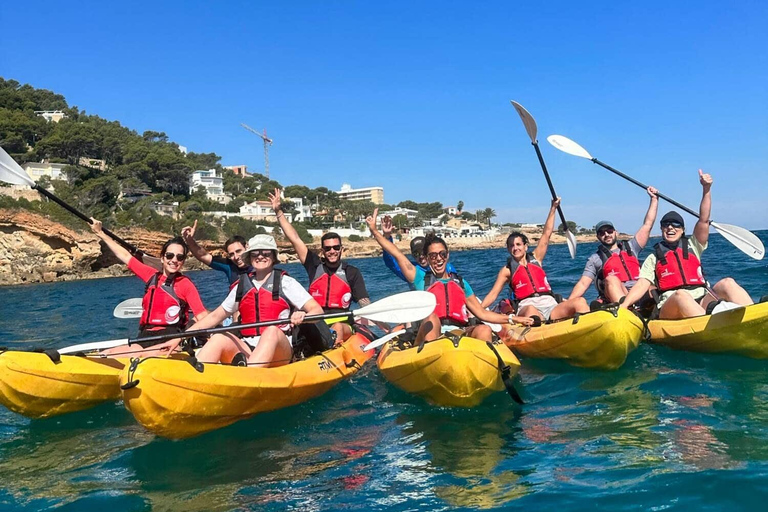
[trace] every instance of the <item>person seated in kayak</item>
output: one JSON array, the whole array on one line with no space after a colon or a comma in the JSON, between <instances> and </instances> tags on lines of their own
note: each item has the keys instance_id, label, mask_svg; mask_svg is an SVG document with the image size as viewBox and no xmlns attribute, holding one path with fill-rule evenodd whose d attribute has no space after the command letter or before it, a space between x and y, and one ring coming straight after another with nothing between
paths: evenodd
<instances>
[{"instance_id":1,"label":"person seated in kayak","mask_svg":"<svg viewBox=\"0 0 768 512\"><path fill-rule=\"evenodd\" d=\"M581 298L594 280L600 299L603 303L616 303L627 294L639 277L640 265L638 257L650 238L650 233L656 218L658 209L658 191L653 187L648 187L647 192L650 197L650 203L642 225L635 234L633 238L625 242L618 239L618 233L611 221L601 221L596 224L595 229L599 244L596 252L589 257L581 277L572 290L569 299Z\"/></svg>"},{"instance_id":2,"label":"person seated in kayak","mask_svg":"<svg viewBox=\"0 0 768 512\"><path fill-rule=\"evenodd\" d=\"M427 260L423 253L424 237L418 236L411 239L410 246L411 255L413 259L412 263L418 266L426 272L430 272ZM382 257L386 267L399 278L404 281L408 282L401 270L395 258L385 251L382 251ZM392 233L394 228L391 217L387 215L382 218L381 223L381 232L386 239L394 243ZM456 269L449 262L446 269L450 273L456 273ZM408 284L412 289L412 283Z\"/></svg>"},{"instance_id":3,"label":"person seated in kayak","mask_svg":"<svg viewBox=\"0 0 768 512\"><path fill-rule=\"evenodd\" d=\"M230 287L235 286L241 275L251 273L254 269L242 260L242 255L246 248L246 241L244 237L236 235L225 241L224 248L227 257L215 256L211 254L204 248L198 244L194 237L197 226L197 219L192 226L185 226L181 232L182 237L187 244L192 255L198 260L213 269L221 272L225 274L229 282Z\"/></svg>"},{"instance_id":4,"label":"person seated in kayak","mask_svg":"<svg viewBox=\"0 0 768 512\"><path fill-rule=\"evenodd\" d=\"M701 255L707 247L708 243L711 208L711 189L713 178L699 169L699 180L702 186L702 197L699 209L699 218L694 227L693 237L686 237L683 217L678 212L670 211L661 218L662 241L656 244L652 253L645 260L640 270L640 278L635 286L630 290L620 307L626 308L632 305L648 292L651 286L655 286L659 295L657 306L657 311L659 319L682 319L711 313L719 299L740 305L749 305L754 303L748 293L731 278L724 278L718 282L709 290L700 261Z\"/></svg>"},{"instance_id":5,"label":"person seated in kayak","mask_svg":"<svg viewBox=\"0 0 768 512\"><path fill-rule=\"evenodd\" d=\"M321 238L322 259L308 248L295 229L287 219L282 209L280 189L276 189L269 196L276 217L283 232L292 245L309 278L309 293L323 308L326 313L341 313L340 318L349 311L352 301L363 307L371 303L361 272L357 268L342 261L343 246L340 236L333 232L325 233ZM346 320L333 323L331 327L336 334L338 341L344 341L352 335L352 327Z\"/></svg>"},{"instance_id":6,"label":"person seated in kayak","mask_svg":"<svg viewBox=\"0 0 768 512\"><path fill-rule=\"evenodd\" d=\"M237 286L233 287L224 302L206 317L190 327L189 331L201 330L214 327L236 312L240 313L241 325L285 319L285 324L240 329L240 336L230 333L218 333L211 336L209 340L196 354L197 361L208 363L233 363L261 367L273 367L288 364L293 356L291 329L304 321L305 316L323 314L323 309L297 281L275 266L278 261L277 244L272 236L261 234L249 239L247 250L240 256L255 269L240 279Z\"/></svg>"},{"instance_id":7,"label":"person seated in kayak","mask_svg":"<svg viewBox=\"0 0 768 512\"><path fill-rule=\"evenodd\" d=\"M188 249L181 237L170 238L162 247L161 254L162 272L139 261L124 248L103 232L101 221L92 218L91 229L122 262L138 277L146 283L138 338L170 333L182 332L187 325L191 312L197 321L203 319L208 313L203 304L194 283L181 273ZM179 339L158 344L137 342L140 347L152 350L142 351L141 355L167 354L170 350L178 345ZM137 348L133 345L112 348L102 352L111 355L126 353L136 354Z\"/></svg>"},{"instance_id":8,"label":"person seated in kayak","mask_svg":"<svg viewBox=\"0 0 768 512\"><path fill-rule=\"evenodd\" d=\"M415 290L425 290L434 294L437 300L435 311L421 323L416 339L416 343L435 340L441 336L441 325L455 326L464 329L466 335L478 339L488 341L492 341L492 329L487 325L469 326L468 310L480 320L492 323L503 324L516 322L528 325L533 324L532 319L496 313L484 309L475 295L469 283L458 274L447 272L449 256L447 245L444 240L433 233L428 233L424 240L423 252L430 269L426 271L410 262L406 256L376 229L377 208L372 215L367 217L366 221L373 236L382 248L396 259L406 280L413 285Z\"/></svg>"},{"instance_id":9,"label":"person seated in kayak","mask_svg":"<svg viewBox=\"0 0 768 512\"><path fill-rule=\"evenodd\" d=\"M517 315L524 317L538 317L543 321L552 321L570 317L578 313L588 313L590 309L585 299L580 297L558 303L553 293L541 264L547 252L550 239L554 229L555 214L560 203L560 197L552 201L550 210L546 219L541 237L535 249L530 254L527 236L519 232L514 232L509 235L506 242L507 249L510 254L506 266L499 271L494 286L482 302L482 307L488 307L494 302L505 285L509 285L517 302Z\"/></svg>"}]
</instances>

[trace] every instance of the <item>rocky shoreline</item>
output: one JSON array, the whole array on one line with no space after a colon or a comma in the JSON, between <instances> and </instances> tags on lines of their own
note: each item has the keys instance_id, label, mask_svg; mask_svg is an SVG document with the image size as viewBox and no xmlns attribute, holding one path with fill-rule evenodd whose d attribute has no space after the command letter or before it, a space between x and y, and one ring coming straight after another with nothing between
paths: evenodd
<instances>
[{"instance_id":1,"label":"rocky shoreline","mask_svg":"<svg viewBox=\"0 0 768 512\"><path fill-rule=\"evenodd\" d=\"M98 238L88 230L75 231L42 216L25 210L9 209L0 209L0 286L124 276L132 274L109 251L105 251ZM133 228L115 230L119 236L149 254L158 254L163 243L169 238L168 234ZM500 235L495 237L465 237L448 239L449 247L454 251L503 247L506 235ZM368 239L357 242L344 241L345 257L350 258L380 257L382 251L374 240ZM282 263L296 261L295 252L286 240L278 240ZM206 249L215 254L223 253L220 241L199 241ZM208 268L191 257L185 265L185 269L203 269ZM540 230L524 230L532 242L538 241ZM551 244L565 243L564 236L553 234ZM408 253L409 241L403 240L396 243L404 252ZM577 241L593 241L593 235L578 235ZM309 245L312 250L319 250L319 241Z\"/></svg>"}]
</instances>

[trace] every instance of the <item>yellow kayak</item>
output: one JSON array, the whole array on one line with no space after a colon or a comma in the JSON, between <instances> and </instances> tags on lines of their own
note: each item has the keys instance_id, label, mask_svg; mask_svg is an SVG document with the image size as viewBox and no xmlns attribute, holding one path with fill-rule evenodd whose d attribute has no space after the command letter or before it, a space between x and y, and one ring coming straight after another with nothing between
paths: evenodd
<instances>
[{"instance_id":1,"label":"yellow kayak","mask_svg":"<svg viewBox=\"0 0 768 512\"><path fill-rule=\"evenodd\" d=\"M760 303L714 314L678 320L651 320L648 325L651 343L664 345L676 350L681 350L708 353L727 353L762 359L768 358L768 303Z\"/></svg>"},{"instance_id":2,"label":"yellow kayak","mask_svg":"<svg viewBox=\"0 0 768 512\"><path fill-rule=\"evenodd\" d=\"M580 315L577 321L570 319L534 327L527 327L519 325L508 325L503 328L501 335L507 346L519 357L562 359L577 367L607 370L617 369L623 365L629 353L637 348L643 334L643 322L634 314L622 308L615 312L609 311L597 311Z\"/></svg>"},{"instance_id":3,"label":"yellow kayak","mask_svg":"<svg viewBox=\"0 0 768 512\"><path fill-rule=\"evenodd\" d=\"M0 353L0 402L10 410L31 418L43 418L85 409L107 401L115 401L120 398L119 373L127 363L128 359L116 359L104 357L90 357L67 355L61 355L59 361L55 362L47 355L43 353L20 351L8 351Z\"/></svg>"},{"instance_id":4,"label":"yellow kayak","mask_svg":"<svg viewBox=\"0 0 768 512\"><path fill-rule=\"evenodd\" d=\"M404 391L418 395L435 405L469 407L477 405L493 392L505 390L505 386L500 370L498 357L485 341L463 336L459 330L447 334L436 340L424 344L422 348L411 346L401 348L398 339L394 339L384 346L378 358L378 366L385 379ZM521 364L503 343L496 341L493 346L505 365L510 367L510 378L515 376Z\"/></svg>"},{"instance_id":5,"label":"yellow kayak","mask_svg":"<svg viewBox=\"0 0 768 512\"><path fill-rule=\"evenodd\" d=\"M295 405L316 397L326 392L339 382L357 372L366 361L372 357L373 351L366 352L362 350L369 340L356 333L339 347L291 364L272 368L242 367L219 364L199 364L195 367L188 361L149 358L131 363L120 375L125 406L144 427L160 436L173 439L191 437L226 426L259 413Z\"/></svg>"}]
</instances>

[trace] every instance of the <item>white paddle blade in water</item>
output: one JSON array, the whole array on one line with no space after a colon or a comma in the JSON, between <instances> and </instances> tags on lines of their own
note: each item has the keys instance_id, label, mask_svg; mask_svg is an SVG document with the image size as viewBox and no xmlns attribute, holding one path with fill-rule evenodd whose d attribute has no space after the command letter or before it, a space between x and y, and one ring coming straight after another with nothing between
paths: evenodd
<instances>
[{"instance_id":1,"label":"white paddle blade in water","mask_svg":"<svg viewBox=\"0 0 768 512\"><path fill-rule=\"evenodd\" d=\"M572 259L574 259L576 254L577 242L574 235L570 230L566 230L565 236L569 252Z\"/></svg>"},{"instance_id":2,"label":"white paddle blade in water","mask_svg":"<svg viewBox=\"0 0 768 512\"><path fill-rule=\"evenodd\" d=\"M757 260L763 259L765 252L764 246L762 242L757 236L747 229L737 226L726 224L711 222L711 226L727 240L747 255Z\"/></svg>"},{"instance_id":3,"label":"white paddle blade in water","mask_svg":"<svg viewBox=\"0 0 768 512\"><path fill-rule=\"evenodd\" d=\"M356 317L362 317L372 321L398 324L422 320L431 314L436 306L436 297L431 293L424 291L410 291L387 297L351 312Z\"/></svg>"},{"instance_id":4,"label":"white paddle blade in water","mask_svg":"<svg viewBox=\"0 0 768 512\"><path fill-rule=\"evenodd\" d=\"M115 307L113 314L115 318L125 319L134 318L140 318L143 311L143 305L142 307L143 298L131 298L133 299L128 299L122 302Z\"/></svg>"},{"instance_id":5,"label":"white paddle blade in water","mask_svg":"<svg viewBox=\"0 0 768 512\"><path fill-rule=\"evenodd\" d=\"M566 137L559 135L550 135L547 139L548 142L556 148L566 153L591 160L594 158L582 147Z\"/></svg>"},{"instance_id":6,"label":"white paddle blade in water","mask_svg":"<svg viewBox=\"0 0 768 512\"><path fill-rule=\"evenodd\" d=\"M0 181L11 184L34 186L35 183L9 154L0 146Z\"/></svg>"}]
</instances>

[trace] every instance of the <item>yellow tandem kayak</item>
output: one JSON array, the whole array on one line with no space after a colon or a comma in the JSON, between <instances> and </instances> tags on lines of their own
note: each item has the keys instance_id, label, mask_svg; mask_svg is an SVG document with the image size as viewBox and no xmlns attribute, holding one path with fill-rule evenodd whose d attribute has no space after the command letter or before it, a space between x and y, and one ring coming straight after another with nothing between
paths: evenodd
<instances>
[{"instance_id":1,"label":"yellow tandem kayak","mask_svg":"<svg viewBox=\"0 0 768 512\"><path fill-rule=\"evenodd\" d=\"M506 325L500 335L508 347L520 357L562 359L575 366L594 369L611 370L621 367L630 352L636 349L643 335L643 321L634 314L621 308L616 311L596 311L578 316L578 320L570 319L534 327L527 327L519 325Z\"/></svg>"},{"instance_id":2,"label":"yellow tandem kayak","mask_svg":"<svg viewBox=\"0 0 768 512\"><path fill-rule=\"evenodd\" d=\"M18 351L7 351L0 353L0 402L10 410L31 418L43 418L85 409L107 401L117 401L120 397L119 374L129 360L94 356L90 357L67 355L61 355L57 363L45 353Z\"/></svg>"},{"instance_id":3,"label":"yellow tandem kayak","mask_svg":"<svg viewBox=\"0 0 768 512\"><path fill-rule=\"evenodd\" d=\"M477 405L493 392L505 390L505 386L499 366L499 359L486 342L461 335L458 330L436 340L424 344L422 348L412 346L401 348L397 339L390 341L382 350L378 358L378 366L385 379L404 391L421 396L435 405L469 407ZM501 342L495 342L493 346L505 365L510 367L510 378L515 376L521 364L510 350Z\"/></svg>"},{"instance_id":4,"label":"yellow tandem kayak","mask_svg":"<svg viewBox=\"0 0 768 512\"><path fill-rule=\"evenodd\" d=\"M672 349L708 353L727 353L762 359L768 358L768 303L760 303L714 314L679 320L652 320L647 324L650 336L649 342L664 345Z\"/></svg>"},{"instance_id":5,"label":"yellow tandem kayak","mask_svg":"<svg viewBox=\"0 0 768 512\"><path fill-rule=\"evenodd\" d=\"M356 333L339 347L291 364L272 368L242 367L218 364L199 364L195 367L189 361L150 358L132 362L120 375L125 406L144 427L160 436L173 439L191 437L226 426L259 413L295 405L316 397L331 389L335 384L357 372L373 353L362 350L369 340Z\"/></svg>"}]
</instances>

